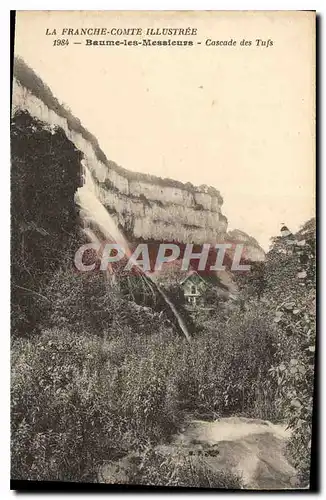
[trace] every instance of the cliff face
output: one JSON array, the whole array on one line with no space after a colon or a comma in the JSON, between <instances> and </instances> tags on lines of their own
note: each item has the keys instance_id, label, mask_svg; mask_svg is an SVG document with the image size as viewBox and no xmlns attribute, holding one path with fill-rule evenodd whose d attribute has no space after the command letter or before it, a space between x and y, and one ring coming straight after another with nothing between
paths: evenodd
<instances>
[{"instance_id":1,"label":"cliff face","mask_svg":"<svg viewBox=\"0 0 326 500\"><path fill-rule=\"evenodd\" d=\"M182 243L192 242L197 244L206 243L215 243L224 239L226 233L227 223L226 219L221 213L218 197L208 194L203 191L190 191L185 188L172 187L140 181L128 181L128 191L123 192L115 189L111 189L102 184L99 185L99 199L108 210L118 225L130 238L147 240L166 241L176 241Z\"/></svg>"},{"instance_id":2,"label":"cliff face","mask_svg":"<svg viewBox=\"0 0 326 500\"><path fill-rule=\"evenodd\" d=\"M63 150L58 149L54 152L51 145L56 139L67 148L76 152L76 161L69 163L69 178L74 180L75 191L82 182L82 176L87 174L96 197L107 210L119 229L123 232L130 242L143 241L169 242L202 244L207 243L213 244L223 242L244 244L244 257L248 260L263 260L265 255L257 241L241 231L235 230L227 233L227 219L222 213L223 200L218 190L204 185L197 187L191 184L128 171L107 158L100 148L96 138L85 129L77 118L61 105L43 81L20 59L15 59L12 101L12 113L14 123L23 115L23 119L19 121L19 133L13 129L16 134L12 139L17 144L18 135L20 145L16 147L16 155L20 165L33 160L33 156L51 155L53 166L41 167L47 163L39 157L38 175L44 177L42 188L45 200L51 200L54 192L61 192L63 188L58 180L53 186L50 174L57 164L63 165L62 172L68 174L68 164ZM61 202L63 211L71 214L71 204L73 200L64 195ZM33 155L26 155L24 148L30 148L24 139L24 134L34 149ZM52 210L59 220L59 208L53 205ZM25 167L32 174L34 168L32 164ZM232 249L227 253L232 256ZM40 210L44 210L44 206L40 206Z\"/></svg>"},{"instance_id":3,"label":"cliff face","mask_svg":"<svg viewBox=\"0 0 326 500\"><path fill-rule=\"evenodd\" d=\"M83 155L83 164L91 173L98 198L109 212L119 227L130 239L139 240L174 241L182 243L216 243L224 240L227 228L227 218L220 212L223 200L219 192L214 188L206 186L196 187L189 183L185 184L169 179L163 179L150 175L133 173L124 169L108 159L100 149L96 139L85 129L77 119L56 100L51 91L19 58L15 63L13 90L13 115L23 112L42 123L54 134L57 129L62 129L67 138ZM76 169L82 170L80 165L76 165Z\"/></svg>"},{"instance_id":4,"label":"cliff face","mask_svg":"<svg viewBox=\"0 0 326 500\"><path fill-rule=\"evenodd\" d=\"M245 260L256 262L257 261L265 261L265 252L260 246L256 239L250 236L246 233L240 230L236 229L235 230L229 231L227 235L227 241L233 244L243 244L244 246L243 256Z\"/></svg>"}]
</instances>

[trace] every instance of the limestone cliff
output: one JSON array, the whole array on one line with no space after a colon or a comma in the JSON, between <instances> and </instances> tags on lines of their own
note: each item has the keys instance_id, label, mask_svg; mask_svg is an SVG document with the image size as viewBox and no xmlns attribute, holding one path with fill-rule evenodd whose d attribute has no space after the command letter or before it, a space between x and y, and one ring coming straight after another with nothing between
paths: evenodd
<instances>
[{"instance_id":1,"label":"limestone cliff","mask_svg":"<svg viewBox=\"0 0 326 500\"><path fill-rule=\"evenodd\" d=\"M127 193L107 187L107 183L99 184L99 197L101 201L111 214L118 224L130 238L147 240L166 241L177 241L181 243L213 243L224 240L227 226L226 218L221 214L219 200L216 195L211 195L204 191L189 189L185 187L176 187L152 182L132 180L128 182L128 189ZM197 203L199 198L203 203Z\"/></svg>"},{"instance_id":2,"label":"limestone cliff","mask_svg":"<svg viewBox=\"0 0 326 500\"><path fill-rule=\"evenodd\" d=\"M14 76L12 100L13 117L20 113L27 113L34 119L42 123L54 135L58 129L63 130L68 140L82 153L84 164L91 173L97 192L97 196L129 239L139 240L176 241L182 243L216 243L224 240L227 228L227 220L221 211L223 200L219 192L214 188L206 186L195 187L191 184L128 171L108 159L100 148L97 141L68 110L63 107L53 95L51 91L33 71L21 59L16 59L14 67ZM81 171L81 166L76 164L76 170Z\"/></svg>"},{"instance_id":3,"label":"limestone cliff","mask_svg":"<svg viewBox=\"0 0 326 500\"><path fill-rule=\"evenodd\" d=\"M265 252L260 246L256 239L250 236L246 233L240 230L236 229L235 230L229 231L226 238L229 243L236 244L243 244L244 246L243 256L245 260L252 261L265 261Z\"/></svg>"}]
</instances>

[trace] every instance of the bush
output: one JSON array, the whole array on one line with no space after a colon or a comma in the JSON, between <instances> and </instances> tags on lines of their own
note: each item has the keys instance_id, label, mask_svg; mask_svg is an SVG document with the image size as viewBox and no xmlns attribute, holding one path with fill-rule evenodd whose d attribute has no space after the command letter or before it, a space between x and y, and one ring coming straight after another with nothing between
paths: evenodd
<instances>
[{"instance_id":1,"label":"bush","mask_svg":"<svg viewBox=\"0 0 326 500\"><path fill-rule=\"evenodd\" d=\"M12 475L13 479L61 480L88 479L94 471L94 453L100 458L108 446L106 434L112 424L111 409L107 396L103 398L103 378L101 374L105 360L105 355L98 340L85 337L78 337L66 331L50 331L27 341L18 340L14 342L12 360Z\"/></svg>"},{"instance_id":2,"label":"bush","mask_svg":"<svg viewBox=\"0 0 326 500\"><path fill-rule=\"evenodd\" d=\"M268 320L260 315L258 311L246 311L242 317L236 314L232 315L227 323L217 323L214 316L210 323L208 319L205 324L206 332L202 332L193 342L187 351L183 353L185 360L182 364L187 373L185 377L187 382L183 390L183 398L189 410L199 416L204 414L208 417L238 415L260 418L276 419L277 413L274 405L275 389L276 385L271 379L268 372L272 362L275 350L273 335L273 331Z\"/></svg>"},{"instance_id":3,"label":"bush","mask_svg":"<svg viewBox=\"0 0 326 500\"><path fill-rule=\"evenodd\" d=\"M291 460L297 470L303 486L308 485L310 476L312 419L313 401L316 330L315 231L315 221L312 219L305 224L297 234L274 239L274 244L267 257L267 288L266 293L270 303L270 309L273 313L273 320L277 327L278 348L275 359L270 371L278 385L277 402L284 419L292 430L292 435L288 449Z\"/></svg>"},{"instance_id":4,"label":"bush","mask_svg":"<svg viewBox=\"0 0 326 500\"><path fill-rule=\"evenodd\" d=\"M152 309L139 306L133 301L124 297L121 284L110 284L102 271L81 273L74 270L61 267L54 273L45 291L47 299L46 307L43 305L43 316L41 324L45 328L66 328L91 333L99 336L115 334L117 330L121 332L125 328L130 328L142 335L150 334L154 331L158 331L165 323L166 317ZM133 284L135 289L133 297L136 293L141 294L144 283L138 276L128 282ZM138 302L146 302L146 297L141 297Z\"/></svg>"},{"instance_id":5,"label":"bush","mask_svg":"<svg viewBox=\"0 0 326 500\"><path fill-rule=\"evenodd\" d=\"M168 455L163 455L154 449L147 449L143 455L134 461L136 462L135 466L129 474L129 484L135 484L159 486L180 487L208 488L229 489L241 489L243 483L240 477L234 473L221 470L213 470L204 459L200 459L188 455L181 451Z\"/></svg>"},{"instance_id":6,"label":"bush","mask_svg":"<svg viewBox=\"0 0 326 500\"><path fill-rule=\"evenodd\" d=\"M87 334L77 334L64 330L50 330L37 337L27 340L18 339L13 342L12 355L12 477L16 479L55 480L75 480L80 481L94 479L98 467L104 459L113 458L117 455L126 453L130 449L139 449L149 442L156 442L175 429L176 417L169 401L170 386L168 376L171 369L167 351L161 353L166 342L160 333L147 346L146 339L137 338L127 331L115 340L109 342Z\"/></svg>"}]
</instances>

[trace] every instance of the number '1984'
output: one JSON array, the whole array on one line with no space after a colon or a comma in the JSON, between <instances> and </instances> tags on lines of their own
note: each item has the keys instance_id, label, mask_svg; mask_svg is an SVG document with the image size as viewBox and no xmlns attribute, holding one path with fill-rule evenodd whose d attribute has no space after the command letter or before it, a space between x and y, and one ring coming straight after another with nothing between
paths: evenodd
<instances>
[{"instance_id":1,"label":"number '1984'","mask_svg":"<svg viewBox=\"0 0 326 500\"><path fill-rule=\"evenodd\" d=\"M53 46L68 46L69 44L69 40L67 39L56 39L54 40L53 41Z\"/></svg>"}]
</instances>

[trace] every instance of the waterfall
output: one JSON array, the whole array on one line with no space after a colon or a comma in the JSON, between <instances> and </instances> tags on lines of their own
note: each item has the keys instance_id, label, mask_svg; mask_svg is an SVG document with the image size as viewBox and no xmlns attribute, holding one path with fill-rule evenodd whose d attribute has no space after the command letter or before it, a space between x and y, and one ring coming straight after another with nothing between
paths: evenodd
<instances>
[{"instance_id":1,"label":"waterfall","mask_svg":"<svg viewBox=\"0 0 326 500\"><path fill-rule=\"evenodd\" d=\"M99 240L92 230L88 227L90 223L98 228L103 236L103 241L109 241L117 244L124 250L125 254L132 262L139 272L163 300L175 319L179 330L183 333L189 342L191 338L188 329L183 319L172 302L158 285L153 280L149 274L142 269L132 257L128 241L117 226L113 218L99 199L97 187L93 179L93 177L85 160L81 160L83 185L76 191L75 200L80 208L80 215L84 223L84 232L89 240L98 244Z\"/></svg>"}]
</instances>

